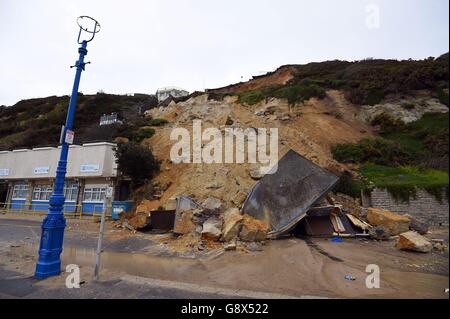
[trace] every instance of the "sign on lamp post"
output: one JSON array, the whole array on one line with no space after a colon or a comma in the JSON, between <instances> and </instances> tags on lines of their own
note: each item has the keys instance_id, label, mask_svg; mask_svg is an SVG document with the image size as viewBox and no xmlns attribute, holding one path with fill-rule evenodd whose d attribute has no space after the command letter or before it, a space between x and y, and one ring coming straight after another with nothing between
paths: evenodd
<instances>
[{"instance_id":1,"label":"sign on lamp post","mask_svg":"<svg viewBox=\"0 0 450 319\"><path fill-rule=\"evenodd\" d=\"M41 227L42 231L41 236L39 252L39 257L36 266L35 277L43 279L52 276L59 275L61 271L61 256L63 245L64 231L66 224L65 218L63 212L63 208L65 200L64 193L64 187L69 147L73 142L74 133L72 129L75 112L78 91L81 73L89 62L84 62L84 58L87 53L87 43L91 41L100 30L100 24L93 18L86 16L81 16L76 20L80 29L77 42L81 45L78 50L79 57L74 66L70 67L76 67L76 72L65 125L62 130L61 139L61 151L56 172L55 184L52 195L50 196L48 213L43 222ZM85 32L90 35L86 39L81 39Z\"/></svg>"}]
</instances>

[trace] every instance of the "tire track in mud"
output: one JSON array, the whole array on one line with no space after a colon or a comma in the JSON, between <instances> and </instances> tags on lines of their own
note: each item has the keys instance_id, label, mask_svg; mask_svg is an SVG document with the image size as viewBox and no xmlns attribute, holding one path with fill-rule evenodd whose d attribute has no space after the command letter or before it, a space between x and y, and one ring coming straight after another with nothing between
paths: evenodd
<instances>
[{"instance_id":1,"label":"tire track in mud","mask_svg":"<svg viewBox=\"0 0 450 319\"><path fill-rule=\"evenodd\" d=\"M345 261L329 253L322 248L310 238L304 238L305 241L308 246L309 247L316 251L324 256L325 256L334 261L339 262L343 262Z\"/></svg>"}]
</instances>

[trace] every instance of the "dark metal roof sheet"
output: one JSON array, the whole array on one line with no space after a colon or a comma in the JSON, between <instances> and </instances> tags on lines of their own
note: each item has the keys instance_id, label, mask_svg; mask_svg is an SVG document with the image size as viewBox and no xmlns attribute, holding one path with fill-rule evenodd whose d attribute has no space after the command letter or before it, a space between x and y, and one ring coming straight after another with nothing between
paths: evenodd
<instances>
[{"instance_id":1,"label":"dark metal roof sheet","mask_svg":"<svg viewBox=\"0 0 450 319\"><path fill-rule=\"evenodd\" d=\"M242 212L260 220L264 220L268 222L271 228L270 237L276 237L290 230L303 218L310 207L324 197L334 186L338 182L338 177L329 171L318 166L291 149L280 160L276 168L264 176L253 188L243 205Z\"/></svg>"}]
</instances>

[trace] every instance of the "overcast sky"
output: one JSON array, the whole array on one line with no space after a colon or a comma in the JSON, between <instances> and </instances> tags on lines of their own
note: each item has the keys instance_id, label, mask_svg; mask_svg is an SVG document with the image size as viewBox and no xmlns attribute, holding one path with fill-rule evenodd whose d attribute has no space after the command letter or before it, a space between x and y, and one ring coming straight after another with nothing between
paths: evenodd
<instances>
[{"instance_id":1,"label":"overcast sky","mask_svg":"<svg viewBox=\"0 0 450 319\"><path fill-rule=\"evenodd\" d=\"M0 105L11 105L22 99L71 93L74 70L69 68L77 58L77 33L76 16L91 15L101 23L102 29L93 42L89 43L87 61L93 61L82 75L80 91L87 94L102 90L107 93L154 93L158 87L178 86L191 91L222 86L273 70L284 64L297 64L334 59L354 60L368 57L405 59L438 56L449 50L449 0L443 0L249 0L150 0L145 1L79 0L0 0ZM367 6L373 4L379 5L379 27L373 27L373 10L366 12ZM372 24L367 25L368 16Z\"/></svg>"}]
</instances>

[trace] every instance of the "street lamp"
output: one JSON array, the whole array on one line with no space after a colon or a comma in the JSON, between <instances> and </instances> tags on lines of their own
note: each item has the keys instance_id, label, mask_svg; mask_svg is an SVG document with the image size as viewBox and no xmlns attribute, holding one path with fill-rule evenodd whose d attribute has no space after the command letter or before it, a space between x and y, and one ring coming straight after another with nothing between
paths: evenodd
<instances>
[{"instance_id":1,"label":"street lamp","mask_svg":"<svg viewBox=\"0 0 450 319\"><path fill-rule=\"evenodd\" d=\"M87 53L87 43L91 41L100 30L100 24L93 18L86 16L81 16L77 19L77 23L80 28L77 41L81 45L78 50L79 54L79 58L73 67L77 67L65 125L62 127L60 140L61 148L60 158L58 163L54 188L49 200L49 208L47 216L43 221L39 252L39 258L36 266L35 277L40 278L46 278L52 276L59 275L61 271L61 261L60 257L63 245L64 230L66 225L66 221L63 212L63 206L65 201L64 192L64 185L66 172L69 144L73 143L74 132L72 131L72 127L75 111L78 91L81 73L89 62L84 63L84 58ZM87 33L87 39L81 39Z\"/></svg>"}]
</instances>

